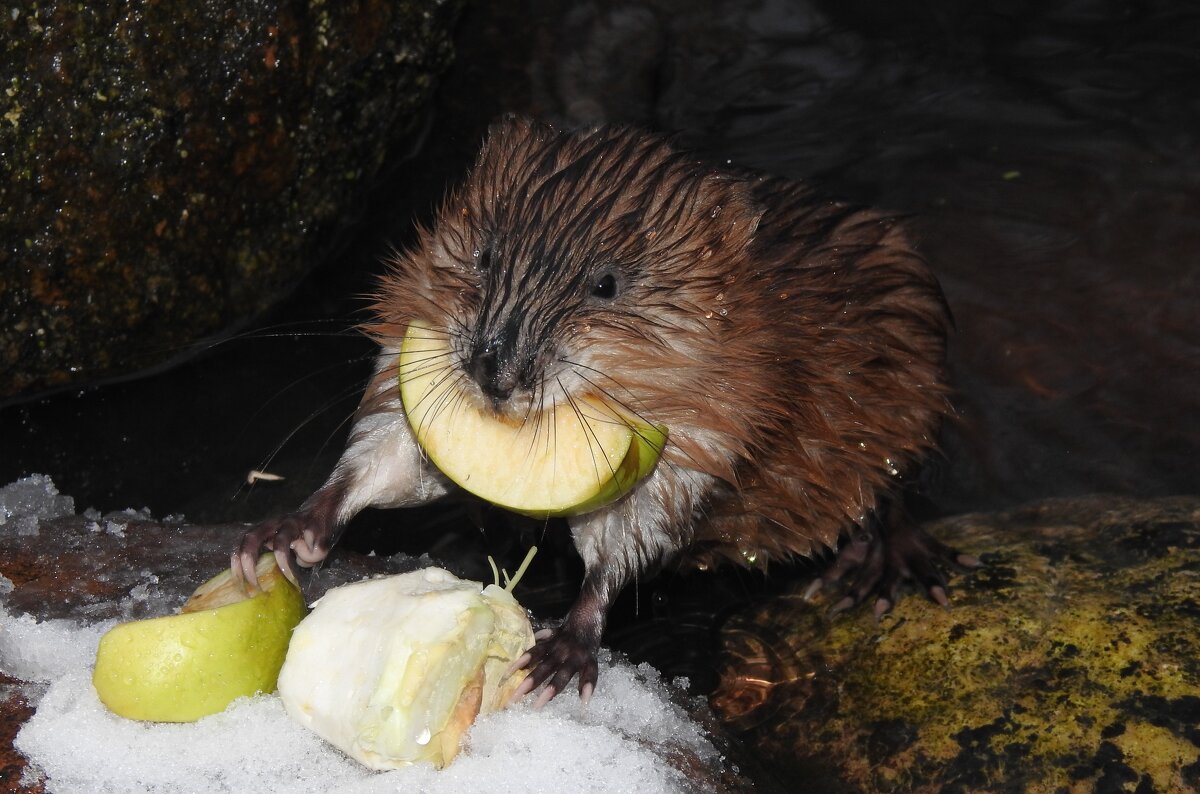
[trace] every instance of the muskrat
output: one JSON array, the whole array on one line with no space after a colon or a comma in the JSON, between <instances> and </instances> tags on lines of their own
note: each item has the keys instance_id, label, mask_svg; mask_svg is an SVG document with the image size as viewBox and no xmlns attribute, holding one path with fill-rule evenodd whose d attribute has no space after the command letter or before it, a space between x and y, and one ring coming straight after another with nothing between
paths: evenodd
<instances>
[{"instance_id":1,"label":"muskrat","mask_svg":"<svg viewBox=\"0 0 1200 794\"><path fill-rule=\"evenodd\" d=\"M826 199L800 183L710 166L658 135L610 125L569 133L512 117L493 124L472 170L409 251L397 254L380 283L367 333L380 344L377 366L356 414L348 446L326 483L294 513L267 520L245 535L232 559L234 572L251 580L260 548L272 548L287 574L325 559L342 526L364 507L408 507L444 496L456 488L424 459L397 394L397 351L410 320L431 322L448 332L467 398L513 418L527 415L529 406L597 392L669 431L669 441L654 472L617 502L568 521L586 572L580 595L559 627L542 633L519 665L530 669L520 696L545 683L544 702L576 677L586 700L597 682L596 654L609 609L619 591L636 577L686 553L703 567L723 559L762 567L768 561L843 547L824 582L849 578L849 592L835 610L876 595L876 611L889 609L903 580L914 579L942 604L947 599L940 563L971 561L918 530L900 508L900 492L935 448L939 424L951 411L943 364L950 316L938 284L896 217Z\"/></svg>"}]
</instances>

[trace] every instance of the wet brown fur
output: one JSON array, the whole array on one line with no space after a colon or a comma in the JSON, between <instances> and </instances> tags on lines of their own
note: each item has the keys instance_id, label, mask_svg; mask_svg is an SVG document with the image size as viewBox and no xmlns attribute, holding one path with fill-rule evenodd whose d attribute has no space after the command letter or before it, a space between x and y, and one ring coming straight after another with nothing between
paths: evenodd
<instances>
[{"instance_id":1,"label":"wet brown fur","mask_svg":"<svg viewBox=\"0 0 1200 794\"><path fill-rule=\"evenodd\" d=\"M566 134L522 120L497 123L465 183L448 198L433 227L422 229L413 250L397 256L379 289L369 333L383 345L395 347L411 319L440 321L465 340L480 309L483 280L477 253L489 248L523 273L541 267L553 343L549 356L587 357L589 381L650 421L670 427L670 441L661 464L706 471L722 483L680 539L702 563L721 557L755 563L834 546L840 533L863 521L933 450L939 421L950 411L942 366L949 315L938 285L895 218L820 198L800 184L717 169L675 149L666 139L627 129L609 128ZM573 299L564 278L613 266L622 274L623 293L609 306Z\"/></svg>"}]
</instances>

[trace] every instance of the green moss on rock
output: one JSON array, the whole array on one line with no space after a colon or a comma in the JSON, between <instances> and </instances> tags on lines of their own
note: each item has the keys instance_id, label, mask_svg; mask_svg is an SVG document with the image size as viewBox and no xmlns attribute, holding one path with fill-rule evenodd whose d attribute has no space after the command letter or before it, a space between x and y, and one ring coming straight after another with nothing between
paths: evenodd
<instances>
[{"instance_id":1,"label":"green moss on rock","mask_svg":"<svg viewBox=\"0 0 1200 794\"><path fill-rule=\"evenodd\" d=\"M932 529L940 538L983 556L985 568L953 579L953 608L943 610L922 597L909 596L877 624L866 610L828 620L825 605L806 603L799 595L780 598L732 621L724 630L725 664L713 705L728 724L782 764L821 765L856 791L919 792L1015 791L1056 792L1195 790L1200 777L1200 498L1180 498L1146 502L1112 498L1055 500L997 516L971 515L941 522Z\"/></svg>"}]
</instances>

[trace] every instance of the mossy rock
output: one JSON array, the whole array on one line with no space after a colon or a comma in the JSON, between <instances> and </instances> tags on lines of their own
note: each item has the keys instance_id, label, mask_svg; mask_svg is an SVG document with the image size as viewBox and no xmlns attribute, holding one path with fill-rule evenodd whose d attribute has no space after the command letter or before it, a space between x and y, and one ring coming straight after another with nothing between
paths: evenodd
<instances>
[{"instance_id":1,"label":"mossy rock","mask_svg":"<svg viewBox=\"0 0 1200 794\"><path fill-rule=\"evenodd\" d=\"M1146 501L1099 497L1048 501L1000 515L970 515L943 521L931 528L937 537L983 557L985 567L951 579L953 608L943 610L924 598L910 595L876 624L868 608L830 619L827 604L805 602L798 594L779 598L734 619L724 628L722 682L711 703L727 725L785 769L838 781L827 789L871 792L1181 792L1200 787L1200 498L1185 497Z\"/></svg>"},{"instance_id":2,"label":"mossy rock","mask_svg":"<svg viewBox=\"0 0 1200 794\"><path fill-rule=\"evenodd\" d=\"M0 317L0 398L110 377L157 365L187 349L188 344L243 322L277 299L329 250L383 164L418 124L436 77L452 60L451 30L463 0L374 0L334 4L316 0L224 0L180 4L136 0L126 3L20 4L0 14Z\"/></svg>"}]
</instances>

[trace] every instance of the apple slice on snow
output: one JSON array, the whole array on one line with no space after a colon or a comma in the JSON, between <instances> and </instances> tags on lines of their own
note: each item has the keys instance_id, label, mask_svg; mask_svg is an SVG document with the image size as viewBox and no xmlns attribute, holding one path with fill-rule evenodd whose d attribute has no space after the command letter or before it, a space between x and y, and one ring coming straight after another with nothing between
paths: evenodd
<instances>
[{"instance_id":1,"label":"apple slice on snow","mask_svg":"<svg viewBox=\"0 0 1200 794\"><path fill-rule=\"evenodd\" d=\"M461 392L462 378L451 369L449 340L444 333L437 333L422 322L413 322L406 331L399 358L400 393L410 425L427 456L447 477L466 490L501 507L536 517L571 515L589 512L618 499L652 471L666 442L667 429L644 422L594 397L581 397L520 420L510 420L479 407Z\"/></svg>"},{"instance_id":2,"label":"apple slice on snow","mask_svg":"<svg viewBox=\"0 0 1200 794\"><path fill-rule=\"evenodd\" d=\"M118 624L100 639L92 682L101 701L114 713L130 719L185 723L224 710L235 698L274 691L293 629L307 612L302 594L280 574L272 554L263 554L258 561L257 575L261 590L250 596L243 591L228 568L199 587L178 614Z\"/></svg>"}]
</instances>

